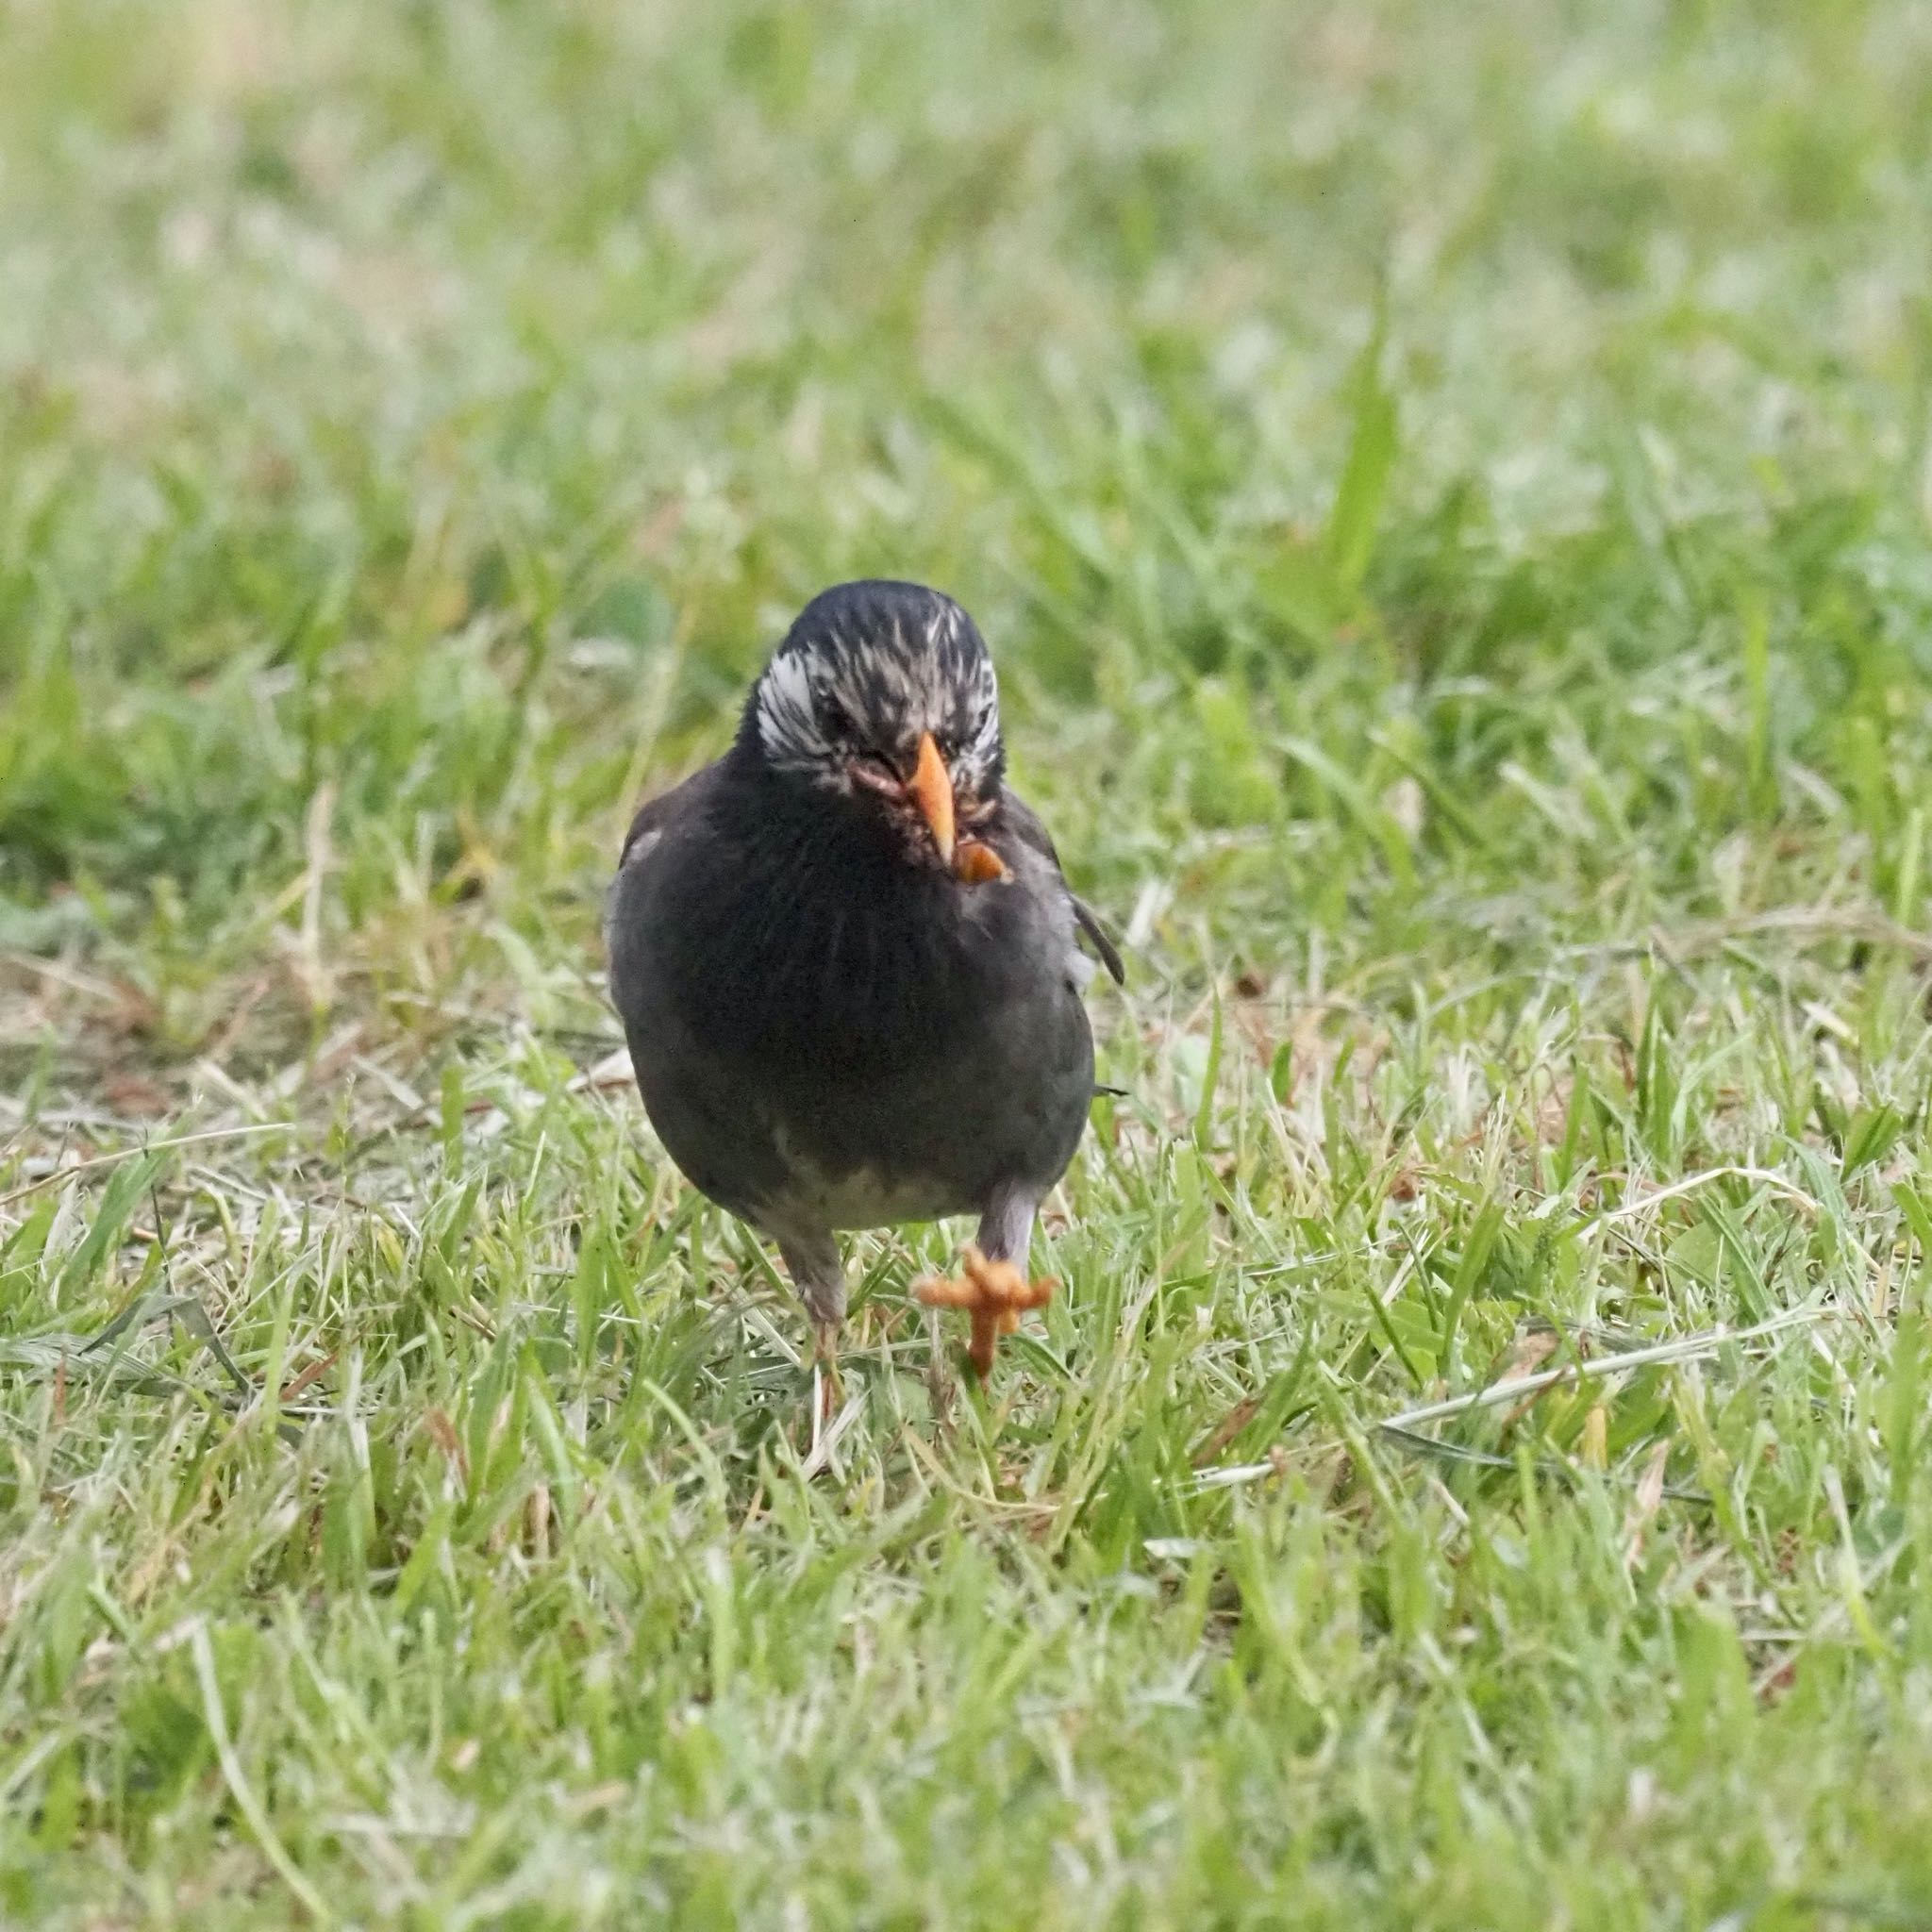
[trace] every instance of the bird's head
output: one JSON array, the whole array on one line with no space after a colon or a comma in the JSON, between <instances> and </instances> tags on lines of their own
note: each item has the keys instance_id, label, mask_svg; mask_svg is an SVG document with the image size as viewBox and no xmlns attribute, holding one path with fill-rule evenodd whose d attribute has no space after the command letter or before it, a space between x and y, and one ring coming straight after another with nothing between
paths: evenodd
<instances>
[{"instance_id":1,"label":"bird's head","mask_svg":"<svg viewBox=\"0 0 1932 1932\"><path fill-rule=\"evenodd\" d=\"M972 830L991 813L1004 769L995 675L982 638L966 613L951 598L918 585L887 581L860 581L831 588L812 600L800 614L750 694L740 737L747 750L783 781L878 815L902 840L908 858L950 870Z\"/></svg>"}]
</instances>

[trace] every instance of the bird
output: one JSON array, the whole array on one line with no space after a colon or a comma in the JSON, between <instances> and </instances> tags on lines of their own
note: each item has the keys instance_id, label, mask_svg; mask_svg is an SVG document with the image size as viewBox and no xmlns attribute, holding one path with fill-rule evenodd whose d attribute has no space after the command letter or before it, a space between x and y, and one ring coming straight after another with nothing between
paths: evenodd
<instances>
[{"instance_id":1,"label":"bird","mask_svg":"<svg viewBox=\"0 0 1932 1932\"><path fill-rule=\"evenodd\" d=\"M1123 982L1121 957L1091 909L1071 891L1045 826L1008 783L995 669L980 630L954 598L916 583L871 578L829 587L804 607L752 685L728 750L635 812L606 904L609 984L646 1113L658 1141L692 1188L774 1242L811 1324L816 1356L835 1375L847 1298L840 1232L977 1215L962 1279L921 1283L920 1298L973 1316L972 1365L985 1376L998 1338L1054 1290L1026 1274L1036 1214L1077 1151L1094 1092L1095 1049L1084 996L1098 961Z\"/></svg>"}]
</instances>

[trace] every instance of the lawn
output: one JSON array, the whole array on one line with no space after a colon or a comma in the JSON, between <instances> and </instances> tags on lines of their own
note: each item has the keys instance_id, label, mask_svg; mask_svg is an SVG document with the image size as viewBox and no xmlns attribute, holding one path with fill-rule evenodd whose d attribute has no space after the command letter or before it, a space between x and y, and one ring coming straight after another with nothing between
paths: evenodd
<instances>
[{"instance_id":1,"label":"lawn","mask_svg":"<svg viewBox=\"0 0 1932 1932\"><path fill-rule=\"evenodd\" d=\"M1932 12L1909 0L887 5L19 0L0 27L0 1921L22 1927L507 1926L1787 1928L1932 1924ZM868 573L936 582L974 612L999 660L1015 774L1128 953L1128 987L1092 993L1106 1097L1035 1251L1065 1287L977 1392L911 1286L966 1229L858 1238L843 1402L816 1428L805 1321L768 1252L683 1188L611 1066L599 906L631 804L720 749L761 655L813 590Z\"/></svg>"}]
</instances>

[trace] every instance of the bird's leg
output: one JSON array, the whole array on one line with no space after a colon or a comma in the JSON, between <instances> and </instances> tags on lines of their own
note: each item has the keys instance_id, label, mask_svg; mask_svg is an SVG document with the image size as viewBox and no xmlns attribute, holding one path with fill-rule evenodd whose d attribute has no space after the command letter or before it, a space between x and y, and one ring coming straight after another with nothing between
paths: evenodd
<instances>
[{"instance_id":1,"label":"bird's leg","mask_svg":"<svg viewBox=\"0 0 1932 1932\"><path fill-rule=\"evenodd\" d=\"M805 1305L812 1327L814 1341L814 1366L823 1375L821 1407L835 1406L843 1394L838 1365L838 1345L844 1316L846 1296L844 1273L836 1240L827 1229L778 1237L779 1252Z\"/></svg>"},{"instance_id":2,"label":"bird's leg","mask_svg":"<svg viewBox=\"0 0 1932 1932\"><path fill-rule=\"evenodd\" d=\"M990 1261L1009 1263L1024 1273L1027 1262L1039 1195L1031 1190L1007 1189L997 1193L981 1220L975 1243Z\"/></svg>"},{"instance_id":3,"label":"bird's leg","mask_svg":"<svg viewBox=\"0 0 1932 1932\"><path fill-rule=\"evenodd\" d=\"M976 1244L968 1245L962 1255L963 1280L931 1277L916 1285L915 1295L928 1307L961 1308L972 1321L968 1357L982 1380L991 1373L1000 1335L1016 1332L1021 1312L1046 1305L1058 1284L1050 1278L1029 1279L1025 1268L1037 1199L1030 1193L1007 1192L997 1197L981 1220Z\"/></svg>"}]
</instances>

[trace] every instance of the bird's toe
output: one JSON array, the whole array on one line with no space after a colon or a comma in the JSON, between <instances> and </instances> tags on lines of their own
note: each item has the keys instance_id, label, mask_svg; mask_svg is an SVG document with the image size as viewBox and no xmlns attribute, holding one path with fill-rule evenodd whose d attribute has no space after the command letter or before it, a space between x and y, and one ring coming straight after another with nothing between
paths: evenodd
<instances>
[{"instance_id":1,"label":"bird's toe","mask_svg":"<svg viewBox=\"0 0 1932 1932\"><path fill-rule=\"evenodd\" d=\"M968 1314L972 1330L967 1355L981 1379L991 1374L1000 1335L1017 1332L1021 1313L1045 1306L1058 1284L1050 1277L1030 1280L1010 1261L989 1258L970 1243L961 1254L962 1278L930 1277L915 1285L914 1294L925 1307L960 1309Z\"/></svg>"}]
</instances>

